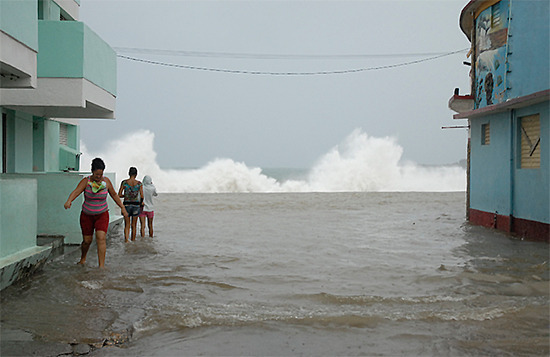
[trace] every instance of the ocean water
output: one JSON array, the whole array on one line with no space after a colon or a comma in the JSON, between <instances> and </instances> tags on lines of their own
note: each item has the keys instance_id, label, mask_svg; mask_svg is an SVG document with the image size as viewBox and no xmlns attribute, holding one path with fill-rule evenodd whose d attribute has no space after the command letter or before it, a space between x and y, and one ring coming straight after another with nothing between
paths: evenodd
<instances>
[{"instance_id":1,"label":"ocean water","mask_svg":"<svg viewBox=\"0 0 550 357\"><path fill-rule=\"evenodd\" d=\"M32 278L1 291L1 330L25 330L37 341L93 345L92 356L297 356L546 356L550 353L549 280L549 244L522 241L498 231L468 225L465 220L465 168L457 166L428 167L401 160L403 151L394 138L375 138L357 129L307 169L264 169L226 158L217 158L197 169L168 169L159 167L154 149L154 133L140 130L106 146L105 152L89 153L83 143L82 168L86 168L93 157L103 157L108 171L117 173L118 181L125 178L129 166L137 166L140 176L151 175L160 195L155 199L155 237L125 244L121 231L109 236L105 270L98 269L95 245L90 249L86 266L76 266L80 252L74 249L51 262Z\"/></svg>"},{"instance_id":2,"label":"ocean water","mask_svg":"<svg viewBox=\"0 0 550 357\"><path fill-rule=\"evenodd\" d=\"M155 134L150 131L137 131L111 143L105 144L105 152L88 152L85 143L81 143L81 168L84 172L89 168L91 160L95 157L103 158L107 166L106 171L116 173L118 182L127 177L129 166L135 166L138 170L138 179L146 175L151 176L159 192L202 193L271 192L383 192L424 191L437 192L466 191L466 173L464 168L458 165L438 166L425 166L402 160L403 150L394 137L371 137L361 129L357 129L326 153L320 154L319 159L308 169L269 169L258 167L249 167L245 162L237 162L230 158L215 158L199 168L187 169L161 168L157 161L157 154L154 149Z\"/></svg>"},{"instance_id":3,"label":"ocean water","mask_svg":"<svg viewBox=\"0 0 550 357\"><path fill-rule=\"evenodd\" d=\"M36 340L99 345L115 336L124 336L112 345L93 350L92 356L197 356L270 355L363 356L548 356L549 352L549 244L523 241L505 234L465 223L465 193L459 192L288 192L284 193L162 193L156 200L155 237L124 244L122 231L109 237L105 270L98 269L93 245L86 266L77 266L78 251L56 258L32 279L5 289L1 295L2 328L27 330Z\"/></svg>"}]
</instances>

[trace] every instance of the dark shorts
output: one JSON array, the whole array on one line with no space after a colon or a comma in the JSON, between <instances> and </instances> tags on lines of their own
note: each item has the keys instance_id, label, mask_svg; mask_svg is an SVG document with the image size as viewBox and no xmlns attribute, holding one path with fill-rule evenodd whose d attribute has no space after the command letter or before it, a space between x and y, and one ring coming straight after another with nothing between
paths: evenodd
<instances>
[{"instance_id":1,"label":"dark shorts","mask_svg":"<svg viewBox=\"0 0 550 357\"><path fill-rule=\"evenodd\" d=\"M129 216L130 217L136 217L139 215L140 211L140 205L126 204L124 204L124 205Z\"/></svg>"},{"instance_id":2,"label":"dark shorts","mask_svg":"<svg viewBox=\"0 0 550 357\"><path fill-rule=\"evenodd\" d=\"M89 215L81 211L80 220L81 230L83 235L88 236L93 235L94 230L99 231L107 232L109 224L109 214L107 210L106 212L96 215Z\"/></svg>"}]
</instances>

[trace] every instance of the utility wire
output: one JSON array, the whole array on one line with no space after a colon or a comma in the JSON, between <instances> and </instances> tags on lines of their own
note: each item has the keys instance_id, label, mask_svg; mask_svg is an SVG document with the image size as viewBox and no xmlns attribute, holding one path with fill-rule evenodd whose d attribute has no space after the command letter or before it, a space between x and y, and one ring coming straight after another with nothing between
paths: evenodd
<instances>
[{"instance_id":1,"label":"utility wire","mask_svg":"<svg viewBox=\"0 0 550 357\"><path fill-rule=\"evenodd\" d=\"M267 59L290 60L332 59L353 59L376 58L414 57L436 56L446 54L446 52L403 53L391 54L348 54L338 55L316 54L307 55L303 54L266 54L248 53L214 52L187 51L179 50L153 49L143 48L120 47L113 47L117 54L124 53L162 55L186 57L219 58L244 59Z\"/></svg>"},{"instance_id":2,"label":"utility wire","mask_svg":"<svg viewBox=\"0 0 550 357\"><path fill-rule=\"evenodd\" d=\"M236 74L259 75L284 76L302 76L325 75L345 74L379 70L401 67L429 61L448 56L463 52L465 52L469 48L445 53L412 61L389 65L351 69L328 71L298 72L280 72L262 71L240 70L236 70L185 65L169 63L138 58L117 54L117 57L128 60L152 65L156 65L168 67L195 70L226 73Z\"/></svg>"}]
</instances>

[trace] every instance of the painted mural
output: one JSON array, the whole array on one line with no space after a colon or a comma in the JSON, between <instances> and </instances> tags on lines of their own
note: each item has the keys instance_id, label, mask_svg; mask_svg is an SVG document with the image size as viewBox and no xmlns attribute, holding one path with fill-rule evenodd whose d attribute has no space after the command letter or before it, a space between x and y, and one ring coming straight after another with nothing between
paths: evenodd
<instances>
[{"instance_id":1,"label":"painted mural","mask_svg":"<svg viewBox=\"0 0 550 357\"><path fill-rule=\"evenodd\" d=\"M506 81L506 66L508 27L508 1L500 1L481 12L476 20L476 41L477 57L475 63L476 78L475 79L475 89L476 109L505 101Z\"/></svg>"}]
</instances>

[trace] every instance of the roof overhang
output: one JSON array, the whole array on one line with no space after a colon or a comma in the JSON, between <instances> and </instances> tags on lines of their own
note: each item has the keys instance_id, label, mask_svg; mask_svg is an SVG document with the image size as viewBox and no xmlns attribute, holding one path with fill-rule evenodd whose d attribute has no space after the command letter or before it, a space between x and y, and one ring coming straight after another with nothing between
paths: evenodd
<instances>
[{"instance_id":1,"label":"roof overhang","mask_svg":"<svg viewBox=\"0 0 550 357\"><path fill-rule=\"evenodd\" d=\"M454 115L453 119L468 119L504 112L529 106L550 100L550 89L524 96L507 100L505 102L496 104L473 110L462 112Z\"/></svg>"},{"instance_id":2,"label":"roof overhang","mask_svg":"<svg viewBox=\"0 0 550 357\"><path fill-rule=\"evenodd\" d=\"M116 99L112 94L83 78L38 78L38 85L36 89L0 89L0 105L15 110L20 110L36 116L51 118L83 118L114 119Z\"/></svg>"},{"instance_id":3,"label":"roof overhang","mask_svg":"<svg viewBox=\"0 0 550 357\"><path fill-rule=\"evenodd\" d=\"M0 30L0 88L35 88L37 84L37 52L23 44L4 32Z\"/></svg>"},{"instance_id":4,"label":"roof overhang","mask_svg":"<svg viewBox=\"0 0 550 357\"><path fill-rule=\"evenodd\" d=\"M460 14L459 23L461 28L463 32L470 41L471 43L472 37L472 32L474 28L474 21L479 15L483 11L489 7L501 1L502 0L471 0L463 9Z\"/></svg>"}]
</instances>

